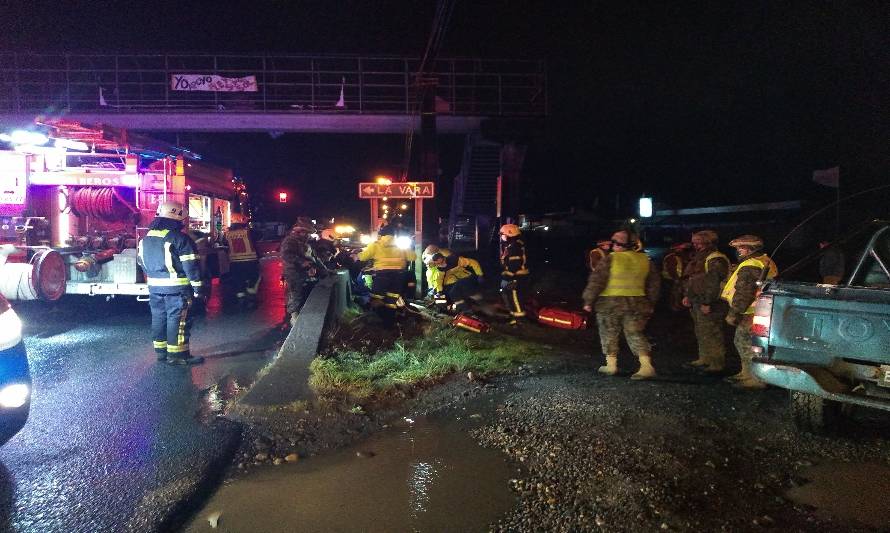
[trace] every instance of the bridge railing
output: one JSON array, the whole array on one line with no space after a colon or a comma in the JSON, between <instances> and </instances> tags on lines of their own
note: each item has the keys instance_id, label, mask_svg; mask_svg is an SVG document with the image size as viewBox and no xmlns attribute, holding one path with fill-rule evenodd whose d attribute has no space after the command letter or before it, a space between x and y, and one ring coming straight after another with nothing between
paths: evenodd
<instances>
[{"instance_id":1,"label":"bridge railing","mask_svg":"<svg viewBox=\"0 0 890 533\"><path fill-rule=\"evenodd\" d=\"M467 116L543 116L547 114L546 70L543 61L446 58L436 61L421 80L417 80L418 60L408 57L276 55L245 55L57 54L0 52L0 112L97 112L120 113L143 112L171 113L188 111L220 112L324 113L375 114L412 114L416 112L419 86L435 87L437 113ZM216 75L228 78L256 76L257 92L211 92L174 90L171 84L174 74Z\"/></svg>"}]
</instances>

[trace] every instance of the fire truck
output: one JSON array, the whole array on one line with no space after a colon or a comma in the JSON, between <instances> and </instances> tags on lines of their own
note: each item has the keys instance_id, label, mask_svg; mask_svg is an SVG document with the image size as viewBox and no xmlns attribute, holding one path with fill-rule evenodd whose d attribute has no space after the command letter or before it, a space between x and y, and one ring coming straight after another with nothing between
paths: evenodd
<instances>
[{"instance_id":1,"label":"fire truck","mask_svg":"<svg viewBox=\"0 0 890 533\"><path fill-rule=\"evenodd\" d=\"M115 129L60 122L48 125L51 146L17 146L15 150L0 151L0 293L8 299L56 301L66 294L114 297L120 295L134 296L143 301L148 299L148 287L137 263L137 246L162 201L179 201L187 208L187 230L196 242L206 280L228 273L228 257L221 231L229 225L234 206L240 212L246 192L229 169L208 164L189 152Z\"/></svg>"}]
</instances>

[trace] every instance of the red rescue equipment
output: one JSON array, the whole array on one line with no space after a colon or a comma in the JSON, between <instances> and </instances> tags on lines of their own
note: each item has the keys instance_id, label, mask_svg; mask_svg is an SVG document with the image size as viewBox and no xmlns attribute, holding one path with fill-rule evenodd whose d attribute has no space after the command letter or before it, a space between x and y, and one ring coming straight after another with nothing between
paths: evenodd
<instances>
[{"instance_id":1,"label":"red rescue equipment","mask_svg":"<svg viewBox=\"0 0 890 533\"><path fill-rule=\"evenodd\" d=\"M562 329L577 330L586 328L587 322L587 317L584 313L575 311L568 311L563 309L552 307L543 307L538 311L537 320L542 324Z\"/></svg>"}]
</instances>

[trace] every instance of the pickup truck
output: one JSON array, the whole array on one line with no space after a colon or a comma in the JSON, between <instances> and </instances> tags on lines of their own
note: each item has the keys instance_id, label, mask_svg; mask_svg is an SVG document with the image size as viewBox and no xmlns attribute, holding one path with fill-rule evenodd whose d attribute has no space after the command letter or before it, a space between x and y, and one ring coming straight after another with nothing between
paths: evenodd
<instances>
[{"instance_id":1,"label":"pickup truck","mask_svg":"<svg viewBox=\"0 0 890 533\"><path fill-rule=\"evenodd\" d=\"M864 250L850 257L847 275L836 285L778 279L766 283L756 303L752 331L752 345L755 355L751 371L765 383L790 390L790 408L795 425L801 430L814 433L829 433L835 431L852 406L890 410L890 222L875 222L866 236Z\"/></svg>"}]
</instances>

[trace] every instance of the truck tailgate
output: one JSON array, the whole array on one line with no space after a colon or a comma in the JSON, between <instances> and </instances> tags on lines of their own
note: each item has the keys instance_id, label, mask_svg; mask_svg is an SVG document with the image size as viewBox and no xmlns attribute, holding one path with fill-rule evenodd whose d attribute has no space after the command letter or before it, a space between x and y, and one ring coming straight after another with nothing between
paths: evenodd
<instances>
[{"instance_id":1,"label":"truck tailgate","mask_svg":"<svg viewBox=\"0 0 890 533\"><path fill-rule=\"evenodd\" d=\"M779 284L768 291L773 297L769 344L774 348L779 360L781 348L818 353L822 357L828 356L841 357L884 364L890 363L890 291L878 289L856 288L827 288L820 286L804 284Z\"/></svg>"}]
</instances>

